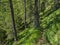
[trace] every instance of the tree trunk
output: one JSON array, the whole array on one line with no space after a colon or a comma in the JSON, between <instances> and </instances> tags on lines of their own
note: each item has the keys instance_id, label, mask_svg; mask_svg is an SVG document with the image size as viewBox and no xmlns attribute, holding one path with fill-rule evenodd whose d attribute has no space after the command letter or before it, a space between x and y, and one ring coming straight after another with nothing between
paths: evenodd
<instances>
[{"instance_id":1,"label":"tree trunk","mask_svg":"<svg viewBox=\"0 0 60 45\"><path fill-rule=\"evenodd\" d=\"M12 19L13 31L14 40L16 43L17 39L17 34L15 24L14 15L14 11L13 7L12 0L9 0L10 5L11 15Z\"/></svg>"},{"instance_id":2,"label":"tree trunk","mask_svg":"<svg viewBox=\"0 0 60 45\"><path fill-rule=\"evenodd\" d=\"M35 28L39 28L40 26L39 21L39 17L38 6L38 0L35 0L35 9L34 20L34 24Z\"/></svg>"},{"instance_id":3,"label":"tree trunk","mask_svg":"<svg viewBox=\"0 0 60 45\"><path fill-rule=\"evenodd\" d=\"M56 10L59 6L59 0L54 0L54 5Z\"/></svg>"},{"instance_id":4,"label":"tree trunk","mask_svg":"<svg viewBox=\"0 0 60 45\"><path fill-rule=\"evenodd\" d=\"M26 29L26 0L24 0L24 23Z\"/></svg>"},{"instance_id":5,"label":"tree trunk","mask_svg":"<svg viewBox=\"0 0 60 45\"><path fill-rule=\"evenodd\" d=\"M32 21L32 15L33 11L32 2L31 0L29 2L29 10L30 10L29 14L30 22Z\"/></svg>"}]
</instances>

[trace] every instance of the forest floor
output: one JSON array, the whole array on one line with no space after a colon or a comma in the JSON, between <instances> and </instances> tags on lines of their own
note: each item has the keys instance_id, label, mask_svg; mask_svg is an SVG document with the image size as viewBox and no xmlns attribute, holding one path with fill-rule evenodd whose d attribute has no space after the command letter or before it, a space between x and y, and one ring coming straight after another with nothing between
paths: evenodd
<instances>
[{"instance_id":1,"label":"forest floor","mask_svg":"<svg viewBox=\"0 0 60 45\"><path fill-rule=\"evenodd\" d=\"M38 40L37 44L35 45L46 45L46 40L44 34L45 36L45 31L41 32L42 35L41 36Z\"/></svg>"}]
</instances>

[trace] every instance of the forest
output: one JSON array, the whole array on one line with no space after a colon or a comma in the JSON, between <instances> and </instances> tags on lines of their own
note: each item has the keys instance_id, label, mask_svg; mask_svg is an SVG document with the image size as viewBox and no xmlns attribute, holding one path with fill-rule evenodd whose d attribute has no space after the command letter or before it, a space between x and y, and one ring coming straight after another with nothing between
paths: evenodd
<instances>
[{"instance_id":1,"label":"forest","mask_svg":"<svg viewBox=\"0 0 60 45\"><path fill-rule=\"evenodd\" d=\"M0 0L0 45L60 45L60 0Z\"/></svg>"}]
</instances>

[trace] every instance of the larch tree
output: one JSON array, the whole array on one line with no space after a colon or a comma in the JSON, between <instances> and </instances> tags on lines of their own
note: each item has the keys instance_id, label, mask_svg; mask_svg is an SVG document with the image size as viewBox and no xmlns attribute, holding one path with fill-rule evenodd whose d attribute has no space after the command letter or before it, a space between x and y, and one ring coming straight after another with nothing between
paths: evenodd
<instances>
[{"instance_id":1,"label":"larch tree","mask_svg":"<svg viewBox=\"0 0 60 45\"><path fill-rule=\"evenodd\" d=\"M32 21L32 17L33 11L32 0L30 0L29 2L28 0L29 6L29 13L30 23Z\"/></svg>"},{"instance_id":2,"label":"larch tree","mask_svg":"<svg viewBox=\"0 0 60 45\"><path fill-rule=\"evenodd\" d=\"M37 30L38 29L40 25L39 20L39 16L38 5L38 0L35 0L35 8L34 19L34 26Z\"/></svg>"},{"instance_id":3,"label":"larch tree","mask_svg":"<svg viewBox=\"0 0 60 45\"><path fill-rule=\"evenodd\" d=\"M13 7L12 0L9 0L10 5L11 15L12 20L13 32L14 40L16 43L17 39L17 34L15 24L14 15L14 11Z\"/></svg>"},{"instance_id":4,"label":"larch tree","mask_svg":"<svg viewBox=\"0 0 60 45\"><path fill-rule=\"evenodd\" d=\"M24 25L26 29L26 0L24 0Z\"/></svg>"}]
</instances>

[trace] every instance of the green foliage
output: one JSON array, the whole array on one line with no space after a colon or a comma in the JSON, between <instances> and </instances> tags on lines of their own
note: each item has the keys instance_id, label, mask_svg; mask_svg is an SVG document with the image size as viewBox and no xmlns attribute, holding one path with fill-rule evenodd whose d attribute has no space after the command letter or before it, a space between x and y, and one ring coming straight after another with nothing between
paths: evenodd
<instances>
[{"instance_id":1,"label":"green foliage","mask_svg":"<svg viewBox=\"0 0 60 45\"><path fill-rule=\"evenodd\" d=\"M19 44L24 45L34 45L39 37L41 37L38 35L41 35L40 30L38 30L31 28L33 29L27 29L19 34L18 37L19 35L20 39L18 42L18 45L21 45Z\"/></svg>"},{"instance_id":2,"label":"green foliage","mask_svg":"<svg viewBox=\"0 0 60 45\"><path fill-rule=\"evenodd\" d=\"M2 44L2 42L5 42L7 37L6 32L5 30L1 29L0 30L0 44Z\"/></svg>"},{"instance_id":3,"label":"green foliage","mask_svg":"<svg viewBox=\"0 0 60 45\"><path fill-rule=\"evenodd\" d=\"M55 14L56 12L56 14L54 18L55 19L50 21L52 21L51 25L49 22L50 25L48 27L50 28L46 29L46 34L45 34L47 41L50 41L48 42L52 45L60 45L59 41L60 43L60 35L59 37L60 33L59 34L60 30L60 27L59 29L60 25L60 20L59 22L60 17L58 17L60 13L59 14L60 10L59 8L58 10L54 12ZM53 16L53 12L52 14ZM51 19L52 19L52 18L51 17Z\"/></svg>"},{"instance_id":4,"label":"green foliage","mask_svg":"<svg viewBox=\"0 0 60 45\"><path fill-rule=\"evenodd\" d=\"M37 30L33 28L30 29L28 28L18 34L18 38L17 45L32 45L36 44L36 43L39 37L40 39L41 35L40 37L41 33L40 30ZM14 45L14 43L12 39L11 41L8 41L10 42L6 44L8 45Z\"/></svg>"},{"instance_id":5,"label":"green foliage","mask_svg":"<svg viewBox=\"0 0 60 45\"><path fill-rule=\"evenodd\" d=\"M38 7L39 5L39 10L40 20L39 18L40 23L40 27L39 28L41 29L39 30L36 29L34 29L34 17L35 9L34 11L35 7L33 6L35 6L34 2L35 3L34 1L36 0L26 0L26 15L27 15L26 19L27 17L26 21L29 27L25 29L25 27L23 25L24 25L24 4L23 0L12 0L13 2L14 14L15 22L17 33L18 36L16 37L18 38L17 45L35 45L37 41L41 36L41 34L42 36L41 31L39 31L41 30L45 30L45 35L44 39L46 36L46 45L60 45L60 8L58 8L55 10L54 11L55 7L53 6L55 6L54 2L56 1L52 0L39 0ZM13 37L13 33L12 29L13 31L12 22L11 13L9 4L9 0L1 0L0 3L0 45L1 43L1 41L3 42L4 39L4 41L4 43L7 45L13 45L14 43ZM24 27L22 29L21 30L22 25L23 26ZM30 21L33 20L32 22ZM30 22L32 23L29 23ZM31 27L33 28L30 28ZM3 39L3 40L1 40L2 39Z\"/></svg>"}]
</instances>

